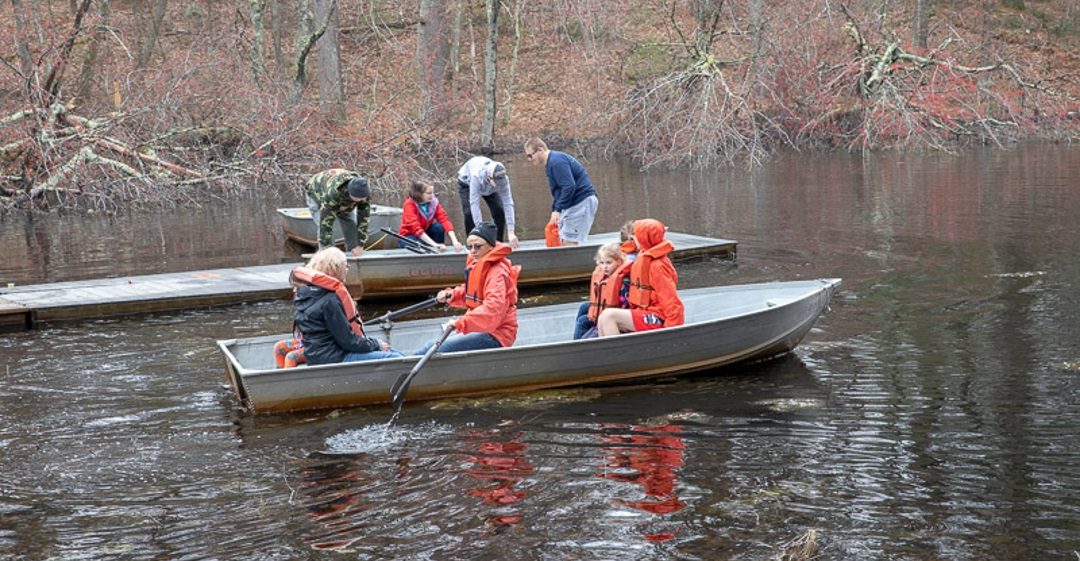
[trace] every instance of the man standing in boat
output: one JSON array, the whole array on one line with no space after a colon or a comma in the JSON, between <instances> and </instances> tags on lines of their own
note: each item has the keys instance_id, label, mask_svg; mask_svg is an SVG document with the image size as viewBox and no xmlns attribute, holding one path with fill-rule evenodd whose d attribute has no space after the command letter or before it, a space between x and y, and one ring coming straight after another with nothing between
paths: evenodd
<instances>
[{"instance_id":1,"label":"man standing in boat","mask_svg":"<svg viewBox=\"0 0 1080 561\"><path fill-rule=\"evenodd\" d=\"M584 166L572 156L562 152L549 150L541 138L532 138L525 143L524 152L529 162L535 165L545 167L548 184L553 197L552 213L548 225L557 224L560 245L567 246L577 245L586 241L598 208L598 198L594 187Z\"/></svg>"},{"instance_id":2,"label":"man standing in boat","mask_svg":"<svg viewBox=\"0 0 1080 561\"><path fill-rule=\"evenodd\" d=\"M370 212L370 190L368 180L356 172L342 169L329 169L313 175L308 181L305 188L306 202L318 230L318 244L320 249L333 246L333 228L335 220L341 222L346 249L355 256L361 255L367 242Z\"/></svg>"},{"instance_id":3,"label":"man standing in boat","mask_svg":"<svg viewBox=\"0 0 1080 561\"><path fill-rule=\"evenodd\" d=\"M465 222L465 231L470 232L474 229L475 225L483 220L480 204L481 198L487 204L492 220L497 226L497 241L509 243L512 248L519 248L519 242L515 232L515 212L510 182L504 164L483 156L471 157L457 172L458 190Z\"/></svg>"}]
</instances>

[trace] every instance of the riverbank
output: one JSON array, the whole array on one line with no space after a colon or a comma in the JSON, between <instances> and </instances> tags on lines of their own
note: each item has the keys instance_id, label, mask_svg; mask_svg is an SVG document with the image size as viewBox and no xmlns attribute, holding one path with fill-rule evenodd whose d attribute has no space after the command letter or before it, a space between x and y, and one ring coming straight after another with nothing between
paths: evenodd
<instances>
[{"instance_id":1,"label":"riverbank","mask_svg":"<svg viewBox=\"0 0 1080 561\"><path fill-rule=\"evenodd\" d=\"M1007 146L1025 139L1076 140L1080 134L1080 10L1069 0L968 3L864 3L854 7L823 1L665 4L662 9L602 0L557 4L501 3L494 26L477 5L443 3L428 20L415 7L340 1L334 14L320 14L326 34L294 6L232 0L194 5L162 2L154 13L109 9L109 3L21 4L0 26L17 40L9 59L19 61L19 76L0 99L0 208L110 210L134 204L168 206L256 192L266 183L297 184L312 173L332 166L361 170L379 187L396 192L416 177L442 181L451 173L436 162L459 162L472 153L516 154L525 139L538 135L571 152L632 159L642 168L759 165L779 149L953 151L967 145ZM236 19L226 28L218 19L226 12ZM437 41L425 42L437 23Z\"/></svg>"}]
</instances>

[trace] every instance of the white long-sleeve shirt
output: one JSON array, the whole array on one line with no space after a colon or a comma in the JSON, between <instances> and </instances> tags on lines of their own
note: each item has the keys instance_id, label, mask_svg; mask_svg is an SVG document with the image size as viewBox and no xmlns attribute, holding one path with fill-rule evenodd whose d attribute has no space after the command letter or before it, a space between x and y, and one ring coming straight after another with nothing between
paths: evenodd
<instances>
[{"instance_id":1,"label":"white long-sleeve shirt","mask_svg":"<svg viewBox=\"0 0 1080 561\"><path fill-rule=\"evenodd\" d=\"M482 197L498 193L502 201L508 229L513 230L516 224L514 206L509 178L497 179L494 186L488 179L494 173L496 165L502 165L484 156L475 156L467 161L458 171L458 181L469 185L469 204L474 222L478 223L482 221L480 202Z\"/></svg>"}]
</instances>

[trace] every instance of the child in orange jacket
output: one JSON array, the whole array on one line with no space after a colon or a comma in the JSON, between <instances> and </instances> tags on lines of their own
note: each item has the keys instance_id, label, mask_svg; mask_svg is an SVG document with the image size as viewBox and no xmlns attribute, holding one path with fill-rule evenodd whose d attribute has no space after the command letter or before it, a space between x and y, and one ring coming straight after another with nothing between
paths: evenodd
<instances>
[{"instance_id":1,"label":"child in orange jacket","mask_svg":"<svg viewBox=\"0 0 1080 561\"><path fill-rule=\"evenodd\" d=\"M629 298L630 309L607 308L600 314L597 323L600 336L605 336L677 326L684 324L684 308L677 292L677 274L668 256L675 248L664 236L666 229L662 223L653 218L634 221L634 241L638 249L638 255L631 268L630 277L631 281Z\"/></svg>"}]
</instances>

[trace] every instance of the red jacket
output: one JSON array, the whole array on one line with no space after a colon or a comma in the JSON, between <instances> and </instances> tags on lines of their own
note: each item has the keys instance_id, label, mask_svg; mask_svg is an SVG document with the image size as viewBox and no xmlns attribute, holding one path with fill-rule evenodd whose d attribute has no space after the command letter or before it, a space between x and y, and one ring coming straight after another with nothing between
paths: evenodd
<instances>
[{"instance_id":1,"label":"red jacket","mask_svg":"<svg viewBox=\"0 0 1080 561\"><path fill-rule=\"evenodd\" d=\"M468 283L454 288L449 302L452 306L468 308L466 313L455 321L455 328L458 333L489 333L504 347L512 346L516 339L518 327L516 302L518 297L517 281L520 266L513 266L507 257L512 251L509 245L497 243L494 249L477 262L470 253L466 265Z\"/></svg>"},{"instance_id":2,"label":"red jacket","mask_svg":"<svg viewBox=\"0 0 1080 561\"><path fill-rule=\"evenodd\" d=\"M403 206L403 212L398 234L404 236L412 235L419 238L431 225L436 220L441 224L447 233L454 231L453 226L437 198L433 198L429 205L429 213L426 217L421 211L419 204L411 197L407 197Z\"/></svg>"},{"instance_id":3,"label":"red jacket","mask_svg":"<svg viewBox=\"0 0 1080 561\"><path fill-rule=\"evenodd\" d=\"M629 300L632 308L640 308L657 315L664 320L665 328L684 324L684 307L677 293L677 274L667 255L675 249L670 241L664 238L665 228L661 222L653 219L636 220L634 226L635 239L640 249L638 256L631 268L631 283Z\"/></svg>"}]
</instances>

